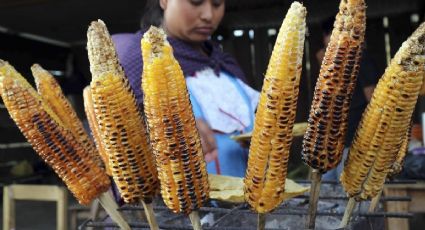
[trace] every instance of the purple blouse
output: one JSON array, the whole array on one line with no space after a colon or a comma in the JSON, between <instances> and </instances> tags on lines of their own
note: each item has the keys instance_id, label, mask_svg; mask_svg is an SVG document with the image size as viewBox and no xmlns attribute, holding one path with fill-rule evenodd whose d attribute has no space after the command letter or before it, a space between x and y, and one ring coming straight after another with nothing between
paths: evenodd
<instances>
[{"instance_id":1,"label":"purple blouse","mask_svg":"<svg viewBox=\"0 0 425 230\"><path fill-rule=\"evenodd\" d=\"M229 72L229 74L246 82L245 76L234 58L233 58L228 54L223 52L217 44L210 41L204 43L205 48L210 51L210 55L207 56L195 49L185 42L177 39L167 37L168 40L173 48L173 52L181 67L185 76L193 76L196 72L204 69L210 67L214 70L217 75L221 71ZM118 57L128 79L131 87L135 94L138 103L141 104L142 102L141 78L143 62L141 52L141 46L140 42L143 35L141 31L135 33L117 34L112 36L118 56Z\"/></svg>"}]
</instances>

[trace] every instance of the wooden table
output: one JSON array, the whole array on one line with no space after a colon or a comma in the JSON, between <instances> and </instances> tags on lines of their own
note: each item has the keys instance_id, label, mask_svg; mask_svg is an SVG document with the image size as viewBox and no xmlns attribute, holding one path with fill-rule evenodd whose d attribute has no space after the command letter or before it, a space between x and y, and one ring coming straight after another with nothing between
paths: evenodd
<instances>
[{"instance_id":1,"label":"wooden table","mask_svg":"<svg viewBox=\"0 0 425 230\"><path fill-rule=\"evenodd\" d=\"M16 185L11 185L3 187L3 230L16 230L15 215L16 217L15 208L15 200L25 200L48 201L55 201L57 204L57 228L55 229L62 230L67 230L67 209L68 205L67 200L67 191L65 188L54 185Z\"/></svg>"},{"instance_id":2,"label":"wooden table","mask_svg":"<svg viewBox=\"0 0 425 230\"><path fill-rule=\"evenodd\" d=\"M384 188L384 196L407 196L411 197L411 202L406 202L394 201L386 202L384 207L386 212L404 212L421 213L425 213L425 181L419 181L415 184L386 184ZM386 229L391 230L409 230L409 219L397 218L387 218L386 223Z\"/></svg>"}]
</instances>

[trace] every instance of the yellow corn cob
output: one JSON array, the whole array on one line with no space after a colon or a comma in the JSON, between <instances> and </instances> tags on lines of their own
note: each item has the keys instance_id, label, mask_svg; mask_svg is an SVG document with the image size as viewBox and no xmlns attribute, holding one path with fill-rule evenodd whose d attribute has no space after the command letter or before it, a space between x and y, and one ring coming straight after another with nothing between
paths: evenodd
<instances>
[{"instance_id":1,"label":"yellow corn cob","mask_svg":"<svg viewBox=\"0 0 425 230\"><path fill-rule=\"evenodd\" d=\"M322 63L319 77L316 84L313 100L308 121L308 127L303 142L303 150L302 155L303 161L311 167L322 173L336 167L341 160L347 126L348 113L352 94L355 86L359 65L365 30L365 5L364 0L341 0L338 13L334 24L334 28Z\"/></svg>"},{"instance_id":2,"label":"yellow corn cob","mask_svg":"<svg viewBox=\"0 0 425 230\"><path fill-rule=\"evenodd\" d=\"M71 131L73 134L87 150L98 165L103 168L103 164L100 159L97 151L93 142L85 130L82 123L78 117L76 113L69 102L64 95L60 86L51 74L36 63L31 68L35 81L38 92L41 96L42 99L52 110L66 127L65 128Z\"/></svg>"},{"instance_id":3,"label":"yellow corn cob","mask_svg":"<svg viewBox=\"0 0 425 230\"><path fill-rule=\"evenodd\" d=\"M375 90L371 101L365 111L357 131L347 160L341 178L342 185L349 196L359 200L373 198L381 190L386 177L399 152L405 138L410 123L410 119L425 75L425 23L423 23L413 34L408 40L404 42L381 78Z\"/></svg>"},{"instance_id":4,"label":"yellow corn cob","mask_svg":"<svg viewBox=\"0 0 425 230\"><path fill-rule=\"evenodd\" d=\"M109 161L109 157L106 150L104 145L103 145L97 120L96 119L92 97L92 94L89 86L88 86L83 89L84 106L86 115L92 134L97 149L99 154L105 166L106 173L111 176L112 174L110 167Z\"/></svg>"},{"instance_id":5,"label":"yellow corn cob","mask_svg":"<svg viewBox=\"0 0 425 230\"><path fill-rule=\"evenodd\" d=\"M172 53L172 49L163 31L152 26L145 34L141 42L144 63L143 70L142 86L144 93L144 107L156 160L161 187L161 193L165 203L173 212L183 212L187 214L199 208L209 198L209 186L204 158L188 94L185 81L181 68Z\"/></svg>"},{"instance_id":6,"label":"yellow corn cob","mask_svg":"<svg viewBox=\"0 0 425 230\"><path fill-rule=\"evenodd\" d=\"M111 38L105 24L101 20L92 22L88 30L88 42L87 46L90 64L90 68L93 78L90 85L95 113L103 143L109 158L109 164L115 182L125 202L129 203L138 202L142 200L149 202L156 193L159 186L153 153L150 145L143 118L136 103L135 97L131 90L122 68L119 64Z\"/></svg>"},{"instance_id":7,"label":"yellow corn cob","mask_svg":"<svg viewBox=\"0 0 425 230\"><path fill-rule=\"evenodd\" d=\"M109 179L102 169L96 165L86 150L81 145L71 132L64 127L60 120L55 119L50 110L45 104L32 87L28 87L29 83L24 83L23 79L19 79L12 76L4 75L0 79L0 86L3 100L12 118L26 138L44 161L53 168L81 204L86 205L103 193L107 191L110 185Z\"/></svg>"},{"instance_id":8,"label":"yellow corn cob","mask_svg":"<svg viewBox=\"0 0 425 230\"><path fill-rule=\"evenodd\" d=\"M245 200L259 213L269 212L280 204L283 200L289 153L292 140L292 130L295 118L296 108L299 89L299 83L302 67L302 61L305 33L305 27L306 9L299 2L294 2L291 6L284 20L280 29L265 77L263 86L256 114L255 123L252 136L249 154L248 166L244 182Z\"/></svg>"}]
</instances>

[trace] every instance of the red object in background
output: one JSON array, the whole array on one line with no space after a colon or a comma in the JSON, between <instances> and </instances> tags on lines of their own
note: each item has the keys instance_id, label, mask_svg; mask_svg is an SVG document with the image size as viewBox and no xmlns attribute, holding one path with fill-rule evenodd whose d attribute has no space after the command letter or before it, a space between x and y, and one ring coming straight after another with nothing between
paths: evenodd
<instances>
[{"instance_id":1,"label":"red object in background","mask_svg":"<svg viewBox=\"0 0 425 230\"><path fill-rule=\"evenodd\" d=\"M423 137L422 132L422 128L421 124L414 124L412 125L411 134L411 138L421 141L424 139L422 139Z\"/></svg>"}]
</instances>

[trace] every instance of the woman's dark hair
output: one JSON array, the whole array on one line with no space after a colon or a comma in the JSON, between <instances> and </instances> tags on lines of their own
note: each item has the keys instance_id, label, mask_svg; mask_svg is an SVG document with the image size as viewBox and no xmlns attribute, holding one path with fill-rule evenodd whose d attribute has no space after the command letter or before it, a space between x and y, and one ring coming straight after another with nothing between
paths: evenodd
<instances>
[{"instance_id":1,"label":"woman's dark hair","mask_svg":"<svg viewBox=\"0 0 425 230\"><path fill-rule=\"evenodd\" d=\"M152 25L156 26L160 26L162 22L163 16L163 11L161 7L160 8L159 0L147 0L142 14L141 23L141 28L143 29L148 28Z\"/></svg>"}]
</instances>

